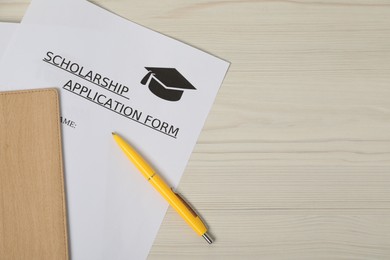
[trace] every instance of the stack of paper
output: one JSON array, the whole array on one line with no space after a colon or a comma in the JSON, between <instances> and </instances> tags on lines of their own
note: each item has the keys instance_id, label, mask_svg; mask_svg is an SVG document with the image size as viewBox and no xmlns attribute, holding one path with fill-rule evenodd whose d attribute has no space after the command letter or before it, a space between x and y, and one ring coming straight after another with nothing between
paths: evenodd
<instances>
[{"instance_id":1,"label":"stack of paper","mask_svg":"<svg viewBox=\"0 0 390 260\"><path fill-rule=\"evenodd\" d=\"M119 17L84 0L33 0L26 14L1 58L0 67L0 85L2 90L14 90L22 88L43 88L55 86L60 92L66 187L69 218L71 259L142 259L147 257L168 205L160 196L143 178L125 157L112 139L111 132L115 131L125 137L154 167L174 188L178 184L205 120L228 68L229 63L168 37Z\"/></svg>"}]
</instances>

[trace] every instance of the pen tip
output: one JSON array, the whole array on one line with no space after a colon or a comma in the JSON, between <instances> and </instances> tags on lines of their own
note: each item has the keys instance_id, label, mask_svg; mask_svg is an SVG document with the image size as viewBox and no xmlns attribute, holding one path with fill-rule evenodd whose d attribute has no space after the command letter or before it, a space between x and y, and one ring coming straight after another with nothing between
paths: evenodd
<instances>
[{"instance_id":1,"label":"pen tip","mask_svg":"<svg viewBox=\"0 0 390 260\"><path fill-rule=\"evenodd\" d=\"M114 132L112 132L112 135L116 135L116 133Z\"/></svg>"},{"instance_id":2,"label":"pen tip","mask_svg":"<svg viewBox=\"0 0 390 260\"><path fill-rule=\"evenodd\" d=\"M203 234L202 237L206 240L208 244L212 244L213 243L213 239L207 234L207 232Z\"/></svg>"}]
</instances>

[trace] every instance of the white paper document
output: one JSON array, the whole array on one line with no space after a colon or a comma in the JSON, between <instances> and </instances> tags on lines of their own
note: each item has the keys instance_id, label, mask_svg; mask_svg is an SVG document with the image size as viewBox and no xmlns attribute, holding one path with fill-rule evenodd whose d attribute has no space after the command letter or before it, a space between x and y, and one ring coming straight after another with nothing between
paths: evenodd
<instances>
[{"instance_id":1,"label":"white paper document","mask_svg":"<svg viewBox=\"0 0 390 260\"><path fill-rule=\"evenodd\" d=\"M18 24L14 23L0 22L0 59L5 51L13 35L16 30Z\"/></svg>"},{"instance_id":2,"label":"white paper document","mask_svg":"<svg viewBox=\"0 0 390 260\"><path fill-rule=\"evenodd\" d=\"M119 17L84 0L33 0L22 22L1 61L0 68L0 89L5 90L57 87L60 93L65 173L70 234L70 249L72 259L142 259L146 258L162 221L168 205L129 161L112 138L112 132L116 132L129 141L173 187L177 186L211 107L228 68L229 63L204 52Z\"/></svg>"}]
</instances>

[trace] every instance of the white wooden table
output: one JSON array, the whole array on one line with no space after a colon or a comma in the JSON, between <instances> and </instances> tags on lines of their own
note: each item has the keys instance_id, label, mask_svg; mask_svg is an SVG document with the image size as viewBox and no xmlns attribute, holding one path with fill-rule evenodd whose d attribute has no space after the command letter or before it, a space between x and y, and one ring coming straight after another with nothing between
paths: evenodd
<instances>
[{"instance_id":1,"label":"white wooden table","mask_svg":"<svg viewBox=\"0 0 390 260\"><path fill-rule=\"evenodd\" d=\"M97 4L128 19L200 48L227 60L232 64L197 144L178 189L199 211L210 227L217 241L211 247L194 235L173 210L169 209L148 259L390 259L390 1L380 0L257 1L177 0L166 1L124 0L98 0ZM0 0L0 21L20 21L28 5L29 0Z\"/></svg>"}]
</instances>

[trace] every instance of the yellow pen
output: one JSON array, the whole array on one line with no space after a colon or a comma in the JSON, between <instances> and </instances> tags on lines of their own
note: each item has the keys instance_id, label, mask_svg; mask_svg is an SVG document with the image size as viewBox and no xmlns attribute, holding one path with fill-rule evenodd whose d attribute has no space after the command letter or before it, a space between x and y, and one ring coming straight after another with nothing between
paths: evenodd
<instances>
[{"instance_id":1,"label":"yellow pen","mask_svg":"<svg viewBox=\"0 0 390 260\"><path fill-rule=\"evenodd\" d=\"M196 233L200 236L202 236L210 245L213 241L207 233L207 228L199 217L186 202L165 183L146 161L125 141L116 133L112 133L114 139L120 147L130 160L139 170L142 174L152 185L165 199L179 214Z\"/></svg>"}]
</instances>

